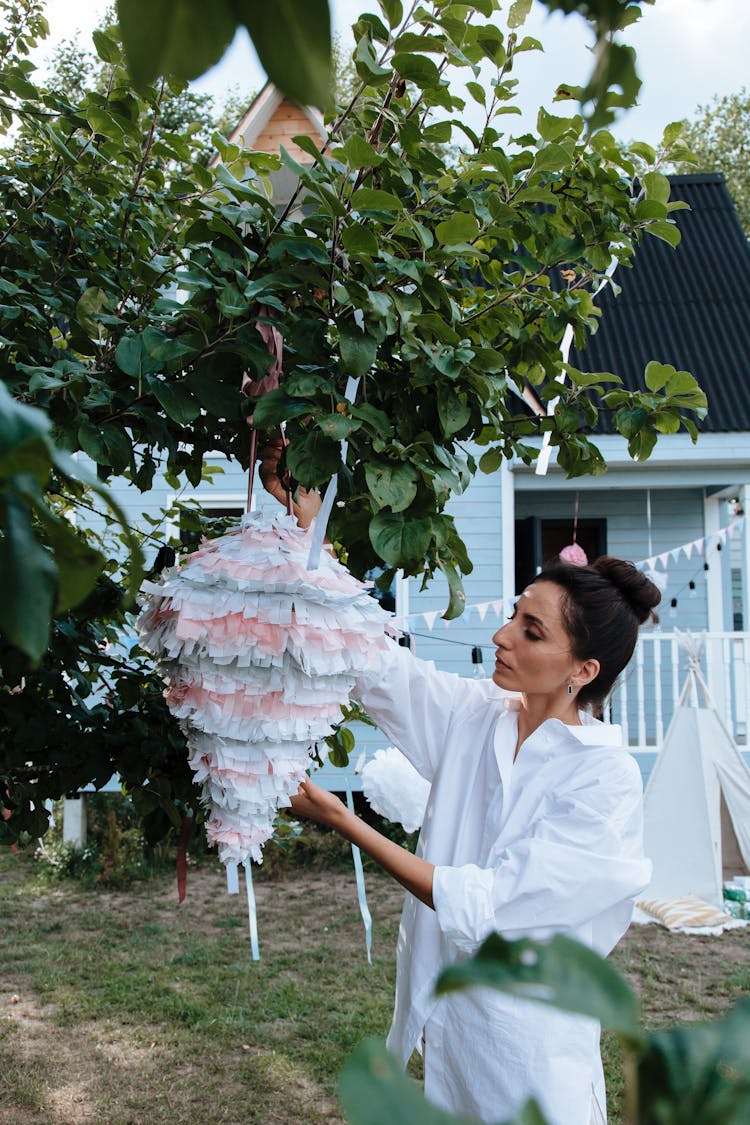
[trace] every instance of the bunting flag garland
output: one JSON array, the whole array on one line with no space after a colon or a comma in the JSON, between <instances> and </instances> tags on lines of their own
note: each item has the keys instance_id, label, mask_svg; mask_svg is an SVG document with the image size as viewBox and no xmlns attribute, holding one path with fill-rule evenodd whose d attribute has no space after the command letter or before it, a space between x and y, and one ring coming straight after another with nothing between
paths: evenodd
<instances>
[{"instance_id":1,"label":"bunting flag garland","mask_svg":"<svg viewBox=\"0 0 750 1125\"><path fill-rule=\"evenodd\" d=\"M677 563L681 555L689 560L694 555L703 556L709 548L721 549L728 539L732 539L744 528L745 516L738 516L725 527L707 536L696 539L634 563L635 568L644 570L664 592L667 585L666 576L659 573L657 565L666 573L670 561ZM431 610L421 613L414 613L394 618L393 624L406 631L413 630L424 624L431 633L437 620L441 620L445 628L449 627L452 623L442 618L438 610ZM462 624L466 623L470 614L476 612L481 623L491 611L498 620L505 605L513 605L515 598L511 599L495 599L484 602L467 604L462 615Z\"/></svg>"},{"instance_id":2,"label":"bunting flag garland","mask_svg":"<svg viewBox=\"0 0 750 1125\"><path fill-rule=\"evenodd\" d=\"M152 655L167 686L165 694L169 708L183 725L191 755L190 763L209 812L205 831L226 866L262 860L262 845L271 837L276 809L288 806L311 764L311 748L331 733L359 673L375 663L386 644L385 627L392 619L369 594L367 586L352 577L337 560L323 550L317 570L307 569L311 534L300 529L292 516L282 513L245 515L239 528L205 545L142 589L147 598L137 623L142 646Z\"/></svg>"}]
</instances>

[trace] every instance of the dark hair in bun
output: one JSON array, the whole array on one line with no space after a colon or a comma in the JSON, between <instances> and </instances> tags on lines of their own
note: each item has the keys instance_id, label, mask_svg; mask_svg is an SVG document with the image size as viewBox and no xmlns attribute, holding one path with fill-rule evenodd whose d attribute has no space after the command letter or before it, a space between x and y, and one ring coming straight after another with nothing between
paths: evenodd
<instances>
[{"instance_id":1,"label":"dark hair in bun","mask_svg":"<svg viewBox=\"0 0 750 1125\"><path fill-rule=\"evenodd\" d=\"M578 701L584 705L601 702L610 691L617 677L630 660L635 647L639 626L648 620L659 621L653 609L661 601L661 594L657 586L629 562L609 556L602 556L589 565L577 566L558 561L542 571L533 581L550 581L561 587L565 593L562 609L564 623L571 639L573 655L579 660L596 659L601 666L597 677L578 692Z\"/></svg>"}]
</instances>

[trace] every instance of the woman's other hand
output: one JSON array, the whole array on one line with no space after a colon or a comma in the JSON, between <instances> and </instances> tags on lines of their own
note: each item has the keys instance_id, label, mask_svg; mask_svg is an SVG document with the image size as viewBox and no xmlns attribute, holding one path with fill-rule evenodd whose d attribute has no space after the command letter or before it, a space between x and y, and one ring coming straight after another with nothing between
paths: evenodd
<instances>
[{"instance_id":1,"label":"woman's other hand","mask_svg":"<svg viewBox=\"0 0 750 1125\"><path fill-rule=\"evenodd\" d=\"M307 779L301 783L298 793L291 798L291 809L293 814L337 829L346 817L348 809L338 797Z\"/></svg>"},{"instance_id":2,"label":"woman's other hand","mask_svg":"<svg viewBox=\"0 0 750 1125\"><path fill-rule=\"evenodd\" d=\"M259 474L262 483L267 492L285 506L287 494L283 477L279 475L279 466L284 446L279 438L267 442L263 447L260 454ZM304 489L300 485L295 494L293 500L293 512L301 528L308 528L319 512L322 502L318 491Z\"/></svg>"}]
</instances>

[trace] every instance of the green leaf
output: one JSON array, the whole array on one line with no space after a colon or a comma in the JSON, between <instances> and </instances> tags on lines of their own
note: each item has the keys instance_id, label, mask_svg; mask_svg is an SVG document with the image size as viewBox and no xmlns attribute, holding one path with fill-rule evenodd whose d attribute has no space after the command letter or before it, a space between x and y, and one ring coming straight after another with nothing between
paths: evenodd
<instances>
[{"instance_id":1,"label":"green leaf","mask_svg":"<svg viewBox=\"0 0 750 1125\"><path fill-rule=\"evenodd\" d=\"M338 413L318 418L316 423L321 432L326 436L338 441L348 439L351 433L360 428L362 423L359 421Z\"/></svg>"},{"instance_id":2,"label":"green leaf","mask_svg":"<svg viewBox=\"0 0 750 1125\"><path fill-rule=\"evenodd\" d=\"M377 341L361 331L354 325L346 323L339 323L339 346L342 368L346 374L355 377L360 377L368 373L374 365L377 353Z\"/></svg>"},{"instance_id":3,"label":"green leaf","mask_svg":"<svg viewBox=\"0 0 750 1125\"><path fill-rule=\"evenodd\" d=\"M481 105L486 106L486 92L484 86L476 82L470 81L466 83L466 87L473 99Z\"/></svg>"},{"instance_id":4,"label":"green leaf","mask_svg":"<svg viewBox=\"0 0 750 1125\"><path fill-rule=\"evenodd\" d=\"M381 0L381 6L385 14L390 28L394 28L399 25L403 17L403 6L401 0Z\"/></svg>"},{"instance_id":5,"label":"green leaf","mask_svg":"<svg viewBox=\"0 0 750 1125\"><path fill-rule=\"evenodd\" d=\"M742 1125L750 1119L750 1035L750 1001L744 996L727 1015L711 1022L688 1022L683 1025L649 1033L646 1048L639 1059L637 1085L638 1103L634 1110L639 1121L699 1122L717 1125Z\"/></svg>"},{"instance_id":6,"label":"green leaf","mask_svg":"<svg viewBox=\"0 0 750 1125\"><path fill-rule=\"evenodd\" d=\"M474 957L446 968L439 977L436 991L440 995L475 985L493 988L512 995L597 1019L602 1025L636 1041L642 1039L637 999L627 983L610 963L587 947L563 935L556 935L548 941L540 942L524 939L509 942L497 933L489 936Z\"/></svg>"},{"instance_id":7,"label":"green leaf","mask_svg":"<svg viewBox=\"0 0 750 1125\"><path fill-rule=\"evenodd\" d=\"M400 211L403 207L403 202L396 196L391 193L378 189L360 188L352 195L351 204L353 209L360 212L367 211L384 211L390 213Z\"/></svg>"},{"instance_id":8,"label":"green leaf","mask_svg":"<svg viewBox=\"0 0 750 1125\"><path fill-rule=\"evenodd\" d=\"M441 572L445 575L449 589L449 604L442 616L446 620L454 620L463 613L466 603L466 598L459 572L453 562L441 557L438 564Z\"/></svg>"},{"instance_id":9,"label":"green leaf","mask_svg":"<svg viewBox=\"0 0 750 1125\"><path fill-rule=\"evenodd\" d=\"M483 473L490 474L498 470L502 464L504 458L500 447L491 447L483 453L479 460L479 468Z\"/></svg>"},{"instance_id":10,"label":"green leaf","mask_svg":"<svg viewBox=\"0 0 750 1125\"><path fill-rule=\"evenodd\" d=\"M248 302L239 289L234 283L229 283L219 294L217 298L217 305L222 314L230 319L242 316L247 315L248 311Z\"/></svg>"},{"instance_id":11,"label":"green leaf","mask_svg":"<svg viewBox=\"0 0 750 1125\"><path fill-rule=\"evenodd\" d=\"M661 221L657 220L648 224L643 229L648 233L666 242L673 247L677 246L681 239L680 229L673 223L666 221Z\"/></svg>"},{"instance_id":12,"label":"green leaf","mask_svg":"<svg viewBox=\"0 0 750 1125\"><path fill-rule=\"evenodd\" d=\"M365 474L368 488L379 509L380 508L390 507L393 512L401 512L408 508L416 497L417 491L418 471L411 465L370 462L365 465Z\"/></svg>"},{"instance_id":13,"label":"green leaf","mask_svg":"<svg viewBox=\"0 0 750 1125\"><path fill-rule=\"evenodd\" d=\"M107 307L108 301L107 294L101 289L97 287L88 287L76 303L76 318L86 334L93 339L99 340L103 333L103 328L97 317Z\"/></svg>"},{"instance_id":14,"label":"green leaf","mask_svg":"<svg viewBox=\"0 0 750 1125\"><path fill-rule=\"evenodd\" d=\"M469 1120L430 1105L425 1099L418 1085L403 1070L396 1059L379 1040L370 1039L362 1042L350 1055L343 1069L339 1084L339 1094L346 1118L350 1125L462 1125L469 1125Z\"/></svg>"},{"instance_id":15,"label":"green leaf","mask_svg":"<svg viewBox=\"0 0 750 1125\"><path fill-rule=\"evenodd\" d=\"M655 392L666 386L668 380L676 374L676 370L672 365L666 364L661 364L655 361L650 361L645 368L644 379L646 386L651 390Z\"/></svg>"},{"instance_id":16,"label":"green leaf","mask_svg":"<svg viewBox=\"0 0 750 1125\"><path fill-rule=\"evenodd\" d=\"M631 439L640 432L647 423L648 417L646 411L641 407L629 408L631 407L623 407L616 412L614 419L616 429L627 439Z\"/></svg>"},{"instance_id":17,"label":"green leaf","mask_svg":"<svg viewBox=\"0 0 750 1125\"><path fill-rule=\"evenodd\" d=\"M459 396L453 388L442 383L438 386L438 412L445 435L451 436L464 428L471 419L471 410L467 403Z\"/></svg>"},{"instance_id":18,"label":"green leaf","mask_svg":"<svg viewBox=\"0 0 750 1125\"><path fill-rule=\"evenodd\" d=\"M642 183L648 199L653 199L661 203L666 204L669 200L671 188L668 178L663 174L656 172L646 172L642 178Z\"/></svg>"},{"instance_id":19,"label":"green leaf","mask_svg":"<svg viewBox=\"0 0 750 1125\"><path fill-rule=\"evenodd\" d=\"M167 415L180 425L184 425L194 420L200 414L200 404L194 397L187 380L160 379L149 375L146 379L146 384Z\"/></svg>"},{"instance_id":20,"label":"green leaf","mask_svg":"<svg viewBox=\"0 0 750 1125\"><path fill-rule=\"evenodd\" d=\"M457 211L448 219L438 223L435 231L438 242L445 246L469 243L478 236L479 225L474 215L461 211Z\"/></svg>"},{"instance_id":21,"label":"green leaf","mask_svg":"<svg viewBox=\"0 0 750 1125\"><path fill-rule=\"evenodd\" d=\"M159 74L169 74L189 80L197 78L219 60L233 38L237 21L233 4L228 0L213 0L210 19L206 18L206 5L199 0L117 0L118 22L129 70L136 85L150 84Z\"/></svg>"},{"instance_id":22,"label":"green leaf","mask_svg":"<svg viewBox=\"0 0 750 1125\"><path fill-rule=\"evenodd\" d=\"M301 438L297 438L287 448L286 454L287 464L293 477L307 487L327 484L331 477L338 472L341 466L340 448L338 443L331 440L318 431L314 431Z\"/></svg>"},{"instance_id":23,"label":"green leaf","mask_svg":"<svg viewBox=\"0 0 750 1125\"><path fill-rule=\"evenodd\" d=\"M92 37L95 48L98 55L103 61L112 64L116 64L121 61L122 53L118 42L113 38L109 32L101 29L97 29L92 32Z\"/></svg>"},{"instance_id":24,"label":"green leaf","mask_svg":"<svg viewBox=\"0 0 750 1125\"><path fill-rule=\"evenodd\" d=\"M538 151L534 159L534 170L539 172L544 171L554 172L563 170L571 164L571 157L567 150L559 144L548 144Z\"/></svg>"},{"instance_id":25,"label":"green leaf","mask_svg":"<svg viewBox=\"0 0 750 1125\"><path fill-rule=\"evenodd\" d=\"M341 148L334 150L333 155L342 154L349 167L357 169L376 167L383 163L384 157L370 144L363 138L357 134L352 134Z\"/></svg>"},{"instance_id":26,"label":"green leaf","mask_svg":"<svg viewBox=\"0 0 750 1125\"><path fill-rule=\"evenodd\" d=\"M0 505L1 524L3 533L0 537L0 588L4 592L0 604L0 632L35 663L41 658L48 644L50 624L57 591L58 572L52 555L40 545L34 533L30 511L26 504L10 492L6 492Z\"/></svg>"},{"instance_id":27,"label":"green leaf","mask_svg":"<svg viewBox=\"0 0 750 1125\"><path fill-rule=\"evenodd\" d=\"M16 401L9 392L4 383L0 381L0 459L3 459L23 443L36 438L46 439L51 429L51 423L42 410Z\"/></svg>"},{"instance_id":28,"label":"green leaf","mask_svg":"<svg viewBox=\"0 0 750 1125\"><path fill-rule=\"evenodd\" d=\"M422 562L426 557L433 534L432 523L429 518L408 518L402 513L381 512L376 514L370 522L369 529L370 542L378 556L389 565L396 567Z\"/></svg>"},{"instance_id":29,"label":"green leaf","mask_svg":"<svg viewBox=\"0 0 750 1125\"><path fill-rule=\"evenodd\" d=\"M106 563L104 555L87 544L64 520L53 517L46 508L39 511L44 527L46 540L52 549L58 573L58 583L56 613L62 613L79 604L92 590Z\"/></svg>"},{"instance_id":30,"label":"green leaf","mask_svg":"<svg viewBox=\"0 0 750 1125\"><path fill-rule=\"evenodd\" d=\"M537 120L537 128L542 139L549 142L556 140L570 130L576 119L558 117L549 113L542 106L539 110ZM578 118L579 123L582 120Z\"/></svg>"},{"instance_id":31,"label":"green leaf","mask_svg":"<svg viewBox=\"0 0 750 1125\"><path fill-rule=\"evenodd\" d=\"M369 257L377 256L379 245L376 234L368 227L361 224L346 226L342 234L342 242L346 250L351 254L363 254Z\"/></svg>"},{"instance_id":32,"label":"green leaf","mask_svg":"<svg viewBox=\"0 0 750 1125\"><path fill-rule=\"evenodd\" d=\"M259 429L273 429L283 421L311 413L310 403L290 396L281 387L263 394L253 408L254 425Z\"/></svg>"},{"instance_id":33,"label":"green leaf","mask_svg":"<svg viewBox=\"0 0 750 1125\"><path fill-rule=\"evenodd\" d=\"M531 10L532 4L532 0L514 0L510 7L507 21L509 29L515 29L524 24Z\"/></svg>"},{"instance_id":34,"label":"green leaf","mask_svg":"<svg viewBox=\"0 0 750 1125\"><path fill-rule=\"evenodd\" d=\"M393 69L405 80L413 83L421 89L434 89L439 87L441 83L441 77L439 69L432 60L421 54L401 53L395 53L392 59Z\"/></svg>"}]
</instances>

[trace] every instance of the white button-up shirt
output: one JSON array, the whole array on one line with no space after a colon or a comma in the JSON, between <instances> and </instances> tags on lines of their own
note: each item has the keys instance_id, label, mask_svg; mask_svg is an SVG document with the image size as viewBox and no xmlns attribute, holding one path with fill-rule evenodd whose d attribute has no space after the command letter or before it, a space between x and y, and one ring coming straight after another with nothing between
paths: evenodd
<instances>
[{"instance_id":1,"label":"white button-up shirt","mask_svg":"<svg viewBox=\"0 0 750 1125\"><path fill-rule=\"evenodd\" d=\"M407 893L398 939L396 1004L388 1045L404 1065L426 1028L426 1095L455 1112L471 1113L483 1121L500 1121L534 1095L553 1125L587 1125L594 1086L603 1102L597 1023L486 989L472 989L436 1000L433 989L441 968L472 953L493 930L510 939L565 933L606 955L629 926L634 899L649 882L651 868L642 851L642 782L637 764L624 747L607 745L607 728L581 711L581 726L570 727L555 719L546 720L523 744L516 760L518 699L505 696L491 681L476 681L441 672L397 645L374 673L362 677L353 693L384 732L432 785L417 853L435 866L432 910Z\"/></svg>"}]
</instances>

